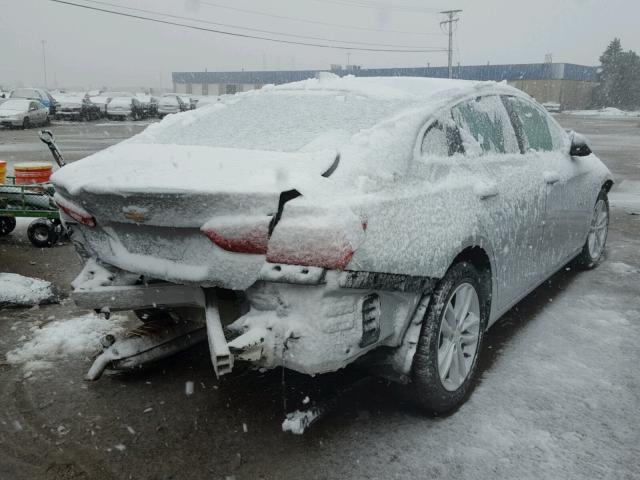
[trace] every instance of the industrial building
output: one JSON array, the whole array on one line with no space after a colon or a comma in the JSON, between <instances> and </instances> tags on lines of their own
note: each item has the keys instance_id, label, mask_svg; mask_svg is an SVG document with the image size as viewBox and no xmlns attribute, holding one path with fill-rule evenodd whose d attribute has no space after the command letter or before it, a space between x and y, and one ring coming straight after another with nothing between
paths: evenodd
<instances>
[{"instance_id":1,"label":"industrial building","mask_svg":"<svg viewBox=\"0 0 640 480\"><path fill-rule=\"evenodd\" d=\"M585 66L567 63L540 63L536 64L519 64L464 66L455 67L453 71L454 78L473 80L507 81L511 85L524 91L540 102L553 102L561 104L563 109L578 109L588 107L591 102L591 95L597 81L597 67ZM367 69L351 66L344 68L334 65L328 70L272 71L210 72L173 72L174 92L197 95L211 95L232 94L262 87L266 84L279 84L313 78L321 71L329 71L341 75L352 74L358 76L406 76L448 78L448 67L387 68Z\"/></svg>"}]
</instances>

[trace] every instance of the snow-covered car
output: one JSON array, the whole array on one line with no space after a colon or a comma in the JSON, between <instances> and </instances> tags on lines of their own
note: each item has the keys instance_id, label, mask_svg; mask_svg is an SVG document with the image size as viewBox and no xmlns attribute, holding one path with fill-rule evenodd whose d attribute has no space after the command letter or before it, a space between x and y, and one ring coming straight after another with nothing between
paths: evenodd
<instances>
[{"instance_id":1,"label":"snow-covered car","mask_svg":"<svg viewBox=\"0 0 640 480\"><path fill-rule=\"evenodd\" d=\"M284 367L312 375L338 370L357 360L410 385L420 403L431 411L446 412L461 404L472 388L485 332L507 310L570 261L588 269L603 259L609 221L607 194L612 184L611 174L578 134L566 133L544 109L526 94L505 84L422 78L363 78L326 76L245 93L156 124L126 142L60 169L52 178L63 220L73 231L72 239L87 264L74 283L77 305L103 311L135 310L144 322L163 322L168 333L160 338L110 341L88 374L96 379L104 368L130 368L201 340L208 338L213 366L218 375L230 372L235 361L244 360L265 368Z\"/></svg>"},{"instance_id":2,"label":"snow-covered car","mask_svg":"<svg viewBox=\"0 0 640 480\"><path fill-rule=\"evenodd\" d=\"M47 90L36 88L16 88L10 92L9 98L20 98L36 100L49 109L49 115L55 115L58 104L54 98Z\"/></svg>"},{"instance_id":3,"label":"snow-covered car","mask_svg":"<svg viewBox=\"0 0 640 480\"><path fill-rule=\"evenodd\" d=\"M104 94L98 94L90 97L91 102L98 107L101 117L107 117L107 104L111 101L112 97L108 95Z\"/></svg>"},{"instance_id":4,"label":"snow-covered car","mask_svg":"<svg viewBox=\"0 0 640 480\"><path fill-rule=\"evenodd\" d=\"M98 119L101 115L100 107L94 103L89 97L77 97L65 96L63 97L59 97L57 111L56 109L55 119L76 120L85 120L89 121Z\"/></svg>"},{"instance_id":5,"label":"snow-covered car","mask_svg":"<svg viewBox=\"0 0 640 480\"><path fill-rule=\"evenodd\" d=\"M144 94L136 94L136 97L140 103L145 112L145 117L154 117L157 115L158 105L158 99L152 95Z\"/></svg>"},{"instance_id":6,"label":"snow-covered car","mask_svg":"<svg viewBox=\"0 0 640 480\"><path fill-rule=\"evenodd\" d=\"M43 105L39 101L19 98L11 98L0 104L0 125L7 127L21 127L24 129L39 125L47 125L49 122L49 109Z\"/></svg>"},{"instance_id":7,"label":"snow-covered car","mask_svg":"<svg viewBox=\"0 0 640 480\"><path fill-rule=\"evenodd\" d=\"M545 102L541 104L548 112L553 113L560 113L561 111L561 104L556 102Z\"/></svg>"},{"instance_id":8,"label":"snow-covered car","mask_svg":"<svg viewBox=\"0 0 640 480\"><path fill-rule=\"evenodd\" d=\"M158 102L157 111L159 117L162 118L167 115L180 112L185 111L190 109L190 104L184 101L182 97L176 94L171 93L167 93L162 95Z\"/></svg>"},{"instance_id":9,"label":"snow-covered car","mask_svg":"<svg viewBox=\"0 0 640 480\"><path fill-rule=\"evenodd\" d=\"M107 105L107 115L109 119L115 120L115 119L119 120L130 119L137 120L147 117L144 109L137 98L130 96L132 97L118 97L112 98L110 102Z\"/></svg>"}]
</instances>

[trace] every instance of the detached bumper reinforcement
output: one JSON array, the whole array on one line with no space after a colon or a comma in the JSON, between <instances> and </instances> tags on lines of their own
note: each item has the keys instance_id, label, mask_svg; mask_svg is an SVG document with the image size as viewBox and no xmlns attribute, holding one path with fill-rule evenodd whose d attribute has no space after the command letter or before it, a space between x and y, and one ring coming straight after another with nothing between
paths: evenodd
<instances>
[{"instance_id":1,"label":"detached bumper reinforcement","mask_svg":"<svg viewBox=\"0 0 640 480\"><path fill-rule=\"evenodd\" d=\"M96 359L87 376L91 380L98 379L106 368L123 369L132 369L170 355L193 345L207 338L211 354L211 358L215 372L218 377L231 372L233 365L233 356L230 352L224 333L219 313L215 289L173 284L155 284L138 286L109 286L97 287L90 290L77 290L72 293L72 298L77 305L86 309L116 311L183 306L193 306L202 308L205 312L206 326L202 324L187 322L174 325L166 325L148 332L143 328L121 338L106 343L104 350Z\"/></svg>"},{"instance_id":2,"label":"detached bumper reinforcement","mask_svg":"<svg viewBox=\"0 0 640 480\"><path fill-rule=\"evenodd\" d=\"M158 308L174 306L198 306L204 308L205 304L203 289L199 287L185 285L167 284L160 283L148 285L130 286L107 286L99 287L89 290L77 290L72 292L71 296L76 305L83 308L98 310L106 308L112 311L134 310L148 308Z\"/></svg>"}]
</instances>

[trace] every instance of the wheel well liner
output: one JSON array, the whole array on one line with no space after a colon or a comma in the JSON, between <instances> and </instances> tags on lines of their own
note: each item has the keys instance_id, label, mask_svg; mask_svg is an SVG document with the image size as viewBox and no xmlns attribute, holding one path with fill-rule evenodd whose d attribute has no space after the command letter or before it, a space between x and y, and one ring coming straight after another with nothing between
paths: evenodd
<instances>
[{"instance_id":1,"label":"wheel well liner","mask_svg":"<svg viewBox=\"0 0 640 480\"><path fill-rule=\"evenodd\" d=\"M493 281L492 266L490 258L487 252L481 246L469 246L460 252L454 259L451 264L451 266L461 262L467 262L474 266L481 275L483 283L486 287L487 310L489 313L491 306L491 302L493 294Z\"/></svg>"}]
</instances>

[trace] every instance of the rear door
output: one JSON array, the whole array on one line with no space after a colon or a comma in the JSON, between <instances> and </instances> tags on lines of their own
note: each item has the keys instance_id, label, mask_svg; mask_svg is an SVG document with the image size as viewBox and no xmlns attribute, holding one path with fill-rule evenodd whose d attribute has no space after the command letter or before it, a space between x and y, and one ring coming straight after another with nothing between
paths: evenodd
<instances>
[{"instance_id":1,"label":"rear door","mask_svg":"<svg viewBox=\"0 0 640 480\"><path fill-rule=\"evenodd\" d=\"M546 198L545 207L543 250L543 261L548 272L558 269L585 242L592 206L590 196L592 189L589 185L589 170L584 159L578 157L572 158L569 154L569 147L567 135L551 117L547 112L532 102L519 97L504 97L505 105L511 113L517 128L521 130L524 155L529 161L537 165L544 178Z\"/></svg>"},{"instance_id":2,"label":"rear door","mask_svg":"<svg viewBox=\"0 0 640 480\"><path fill-rule=\"evenodd\" d=\"M476 193L483 208L480 209L487 236L493 247L498 291L497 308L503 309L522 296L525 291L541 277L540 255L542 246L545 193L545 184L541 173L533 163L523 155L508 113L499 96L485 96L468 101L453 108L453 116L460 129L466 155L474 157L484 168L490 181L478 185Z\"/></svg>"}]
</instances>

